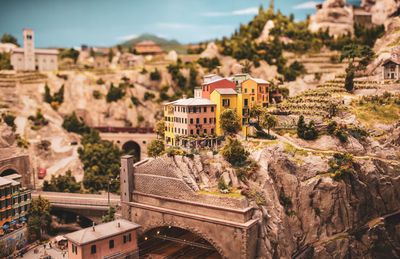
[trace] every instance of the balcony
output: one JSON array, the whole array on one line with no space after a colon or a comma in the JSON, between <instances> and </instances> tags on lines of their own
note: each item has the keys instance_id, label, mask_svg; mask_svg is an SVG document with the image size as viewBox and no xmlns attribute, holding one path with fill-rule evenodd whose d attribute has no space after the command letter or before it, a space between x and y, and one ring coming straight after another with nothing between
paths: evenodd
<instances>
[{"instance_id":1,"label":"balcony","mask_svg":"<svg viewBox=\"0 0 400 259\"><path fill-rule=\"evenodd\" d=\"M195 124L196 128L202 128L202 124L196 124L196 126Z\"/></svg>"}]
</instances>

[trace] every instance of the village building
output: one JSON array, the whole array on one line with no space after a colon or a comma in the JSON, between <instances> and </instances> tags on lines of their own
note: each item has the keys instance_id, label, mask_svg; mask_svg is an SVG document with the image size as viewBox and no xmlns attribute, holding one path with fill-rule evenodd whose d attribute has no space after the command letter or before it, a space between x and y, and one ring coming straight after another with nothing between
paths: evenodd
<instances>
[{"instance_id":1,"label":"village building","mask_svg":"<svg viewBox=\"0 0 400 259\"><path fill-rule=\"evenodd\" d=\"M218 88L222 89L223 88L227 88L235 90L236 89L236 85L231 81L225 78L221 78L213 77L215 79L210 81L207 79L202 85L202 98L210 99L210 95L214 90Z\"/></svg>"},{"instance_id":2,"label":"village building","mask_svg":"<svg viewBox=\"0 0 400 259\"><path fill-rule=\"evenodd\" d=\"M230 80L235 83L236 87L236 91L241 92L242 82L252 77L248 74L246 73L242 73L240 74L235 74L232 78L231 76Z\"/></svg>"},{"instance_id":3,"label":"village building","mask_svg":"<svg viewBox=\"0 0 400 259\"><path fill-rule=\"evenodd\" d=\"M397 57L396 55L392 55L392 57L388 59L385 60L382 64L382 73L383 79L400 79L400 61Z\"/></svg>"},{"instance_id":4,"label":"village building","mask_svg":"<svg viewBox=\"0 0 400 259\"><path fill-rule=\"evenodd\" d=\"M195 98L181 99L165 104L164 109L164 119L166 123L165 138L166 143L172 145L177 145L176 136L211 135L215 135L216 118L215 113L216 105L208 99L196 97Z\"/></svg>"},{"instance_id":5,"label":"village building","mask_svg":"<svg viewBox=\"0 0 400 259\"><path fill-rule=\"evenodd\" d=\"M11 55L10 62L13 69L19 71L53 71L58 70L58 50L46 49L34 49L34 33L32 29L23 29L24 43L24 48L15 48L11 50Z\"/></svg>"},{"instance_id":6,"label":"village building","mask_svg":"<svg viewBox=\"0 0 400 259\"><path fill-rule=\"evenodd\" d=\"M130 68L131 68L142 65L144 63L144 59L143 57L139 55L135 55L131 53L122 53L119 58L119 63L121 67Z\"/></svg>"},{"instance_id":7,"label":"village building","mask_svg":"<svg viewBox=\"0 0 400 259\"><path fill-rule=\"evenodd\" d=\"M250 78L242 82L242 92L244 93L248 93L250 96L250 105L251 107L256 104L258 104L263 107L267 107L269 104L269 87L270 83L267 81L263 79L255 78Z\"/></svg>"},{"instance_id":8,"label":"village building","mask_svg":"<svg viewBox=\"0 0 400 259\"><path fill-rule=\"evenodd\" d=\"M137 242L137 230L142 226L123 219L118 219L111 222L105 223L73 232L64 236L68 241L68 253L69 259L92 259L115 258L134 259L139 258L139 254Z\"/></svg>"},{"instance_id":9,"label":"village building","mask_svg":"<svg viewBox=\"0 0 400 259\"><path fill-rule=\"evenodd\" d=\"M216 111L215 115L217 119L216 122L216 135L222 135L223 133L220 121L220 117L222 112L227 109L231 109L235 110L240 119L241 126L243 134L247 134L247 129L249 122L250 113L249 98L249 94L238 93L234 90L229 88L222 89L216 89L211 93L210 100L216 104Z\"/></svg>"},{"instance_id":10,"label":"village building","mask_svg":"<svg viewBox=\"0 0 400 259\"><path fill-rule=\"evenodd\" d=\"M18 46L12 43L0 43L0 53L10 53L13 49L18 48Z\"/></svg>"},{"instance_id":11,"label":"village building","mask_svg":"<svg viewBox=\"0 0 400 259\"><path fill-rule=\"evenodd\" d=\"M144 40L146 41L142 41L135 45L135 50L139 53L143 55L157 55L164 54L164 52L159 45L150 40Z\"/></svg>"}]
</instances>

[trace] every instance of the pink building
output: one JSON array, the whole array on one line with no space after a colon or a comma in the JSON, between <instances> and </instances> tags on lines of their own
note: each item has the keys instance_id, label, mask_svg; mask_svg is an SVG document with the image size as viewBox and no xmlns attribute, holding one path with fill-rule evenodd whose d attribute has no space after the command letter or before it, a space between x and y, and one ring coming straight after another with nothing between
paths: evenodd
<instances>
[{"instance_id":1,"label":"pink building","mask_svg":"<svg viewBox=\"0 0 400 259\"><path fill-rule=\"evenodd\" d=\"M106 223L84 229L65 235L68 240L68 254L70 259L92 259L115 258L134 259L139 258L139 254L137 242L137 229L142 226L123 219L119 219Z\"/></svg>"}]
</instances>

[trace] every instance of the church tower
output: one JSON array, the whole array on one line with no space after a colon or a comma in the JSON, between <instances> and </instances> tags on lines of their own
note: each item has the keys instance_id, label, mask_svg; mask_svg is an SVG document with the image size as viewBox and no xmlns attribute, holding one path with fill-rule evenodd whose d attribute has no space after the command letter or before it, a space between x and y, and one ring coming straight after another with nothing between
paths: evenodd
<instances>
[{"instance_id":1,"label":"church tower","mask_svg":"<svg viewBox=\"0 0 400 259\"><path fill-rule=\"evenodd\" d=\"M32 29L25 29L23 30L24 40L24 56L25 70L35 70L35 59L34 40L34 34Z\"/></svg>"}]
</instances>

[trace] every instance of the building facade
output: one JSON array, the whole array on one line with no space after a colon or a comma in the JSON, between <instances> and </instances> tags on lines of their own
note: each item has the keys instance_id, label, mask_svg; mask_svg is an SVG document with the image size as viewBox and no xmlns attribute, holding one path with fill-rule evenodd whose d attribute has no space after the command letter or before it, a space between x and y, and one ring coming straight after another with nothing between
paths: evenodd
<instances>
[{"instance_id":1,"label":"building facade","mask_svg":"<svg viewBox=\"0 0 400 259\"><path fill-rule=\"evenodd\" d=\"M399 60L394 58L389 58L391 59L387 59L382 65L382 73L383 79L400 79L400 62Z\"/></svg>"},{"instance_id":2,"label":"building facade","mask_svg":"<svg viewBox=\"0 0 400 259\"><path fill-rule=\"evenodd\" d=\"M68 255L70 259L101 259L105 258L114 259L120 258L127 259L135 259L139 258L139 254L137 242L137 230L142 226L123 219L118 219L111 222L105 223L95 226L87 228L65 235L68 241Z\"/></svg>"},{"instance_id":3,"label":"building facade","mask_svg":"<svg viewBox=\"0 0 400 259\"><path fill-rule=\"evenodd\" d=\"M15 48L11 50L11 55L10 62L14 70L21 71L53 71L58 70L58 50L44 49L34 49L34 34L33 30L29 29L23 29L24 43L24 48Z\"/></svg>"},{"instance_id":4,"label":"building facade","mask_svg":"<svg viewBox=\"0 0 400 259\"><path fill-rule=\"evenodd\" d=\"M225 78L219 78L202 84L202 98L210 99L210 96L213 91L218 88L220 89L224 88L228 89L232 89L234 90L236 89L236 85L231 81Z\"/></svg>"},{"instance_id":5,"label":"building facade","mask_svg":"<svg viewBox=\"0 0 400 259\"><path fill-rule=\"evenodd\" d=\"M143 55L157 55L164 54L164 52L161 47L152 41L150 40L144 40L135 45L135 50L139 53Z\"/></svg>"},{"instance_id":6,"label":"building facade","mask_svg":"<svg viewBox=\"0 0 400 259\"><path fill-rule=\"evenodd\" d=\"M256 104L258 104L263 107L267 107L269 104L269 82L265 80L257 78L250 78L242 82L241 90L242 92L250 95L250 105L251 107Z\"/></svg>"},{"instance_id":7,"label":"building facade","mask_svg":"<svg viewBox=\"0 0 400 259\"><path fill-rule=\"evenodd\" d=\"M164 108L165 115L164 120L166 121L165 138L166 143L172 145L176 145L176 136L186 136L210 134L211 135L215 134L216 119L215 115L216 105L208 99L198 97L198 98L181 99L170 103L167 103Z\"/></svg>"}]
</instances>

